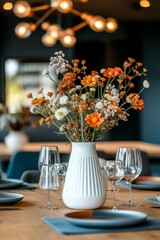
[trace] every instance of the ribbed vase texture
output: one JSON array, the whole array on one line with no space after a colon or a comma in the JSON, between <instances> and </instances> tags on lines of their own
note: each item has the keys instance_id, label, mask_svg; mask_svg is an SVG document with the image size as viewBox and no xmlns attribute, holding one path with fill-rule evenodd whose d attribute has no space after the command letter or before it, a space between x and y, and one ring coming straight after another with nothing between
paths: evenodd
<instances>
[{"instance_id":1,"label":"ribbed vase texture","mask_svg":"<svg viewBox=\"0 0 160 240\"><path fill-rule=\"evenodd\" d=\"M95 209L101 207L104 203L106 199L106 192L104 180L100 167L99 161L94 142L77 142L72 144L72 149L71 153L67 172L64 186L62 196L64 202L67 207L75 209Z\"/></svg>"}]
</instances>

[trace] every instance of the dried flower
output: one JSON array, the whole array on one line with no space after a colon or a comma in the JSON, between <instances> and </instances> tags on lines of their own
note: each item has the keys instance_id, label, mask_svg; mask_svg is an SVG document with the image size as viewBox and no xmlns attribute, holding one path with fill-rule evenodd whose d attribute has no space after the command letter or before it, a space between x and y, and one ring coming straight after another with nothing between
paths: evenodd
<instances>
[{"instance_id":1,"label":"dried flower","mask_svg":"<svg viewBox=\"0 0 160 240\"><path fill-rule=\"evenodd\" d=\"M21 111L20 111L16 113L10 113L9 114L8 109L4 104L0 103L0 126L0 130L4 130L2 129L6 128L10 130L18 131L23 129L24 128L28 126L33 126L31 127L35 128L38 126L36 121L31 114L29 109L26 107L22 107ZM30 98L32 97L29 93L28 96L28 98ZM3 106L3 108L2 110L1 106ZM3 112L2 111L3 109Z\"/></svg>"},{"instance_id":2,"label":"dried flower","mask_svg":"<svg viewBox=\"0 0 160 240\"><path fill-rule=\"evenodd\" d=\"M45 96L43 89L40 90L42 96L38 96L33 97L31 93L28 94L28 98L31 98L31 112L42 115L44 117L40 119L40 124L47 123L48 126L55 125L61 134L65 134L69 141L79 141L84 142L100 140L106 132L110 131L113 127L118 126L119 121L127 121L129 116L129 109L140 110L144 109L144 101L141 99L140 94L144 89L149 87L149 81L144 80L142 88L137 94L134 90L136 82L133 80L142 76L146 76L147 68L142 68L143 63L137 61L133 58L128 58L123 65L124 69L117 67L112 68L110 67L101 69L99 73L97 71L93 71L89 74L86 73L87 69L85 60L81 61L77 59L72 60L70 65L67 61L63 52L60 51L55 53L54 57L51 57L48 71L47 69L42 73L48 78L52 80L57 87L57 92L55 95L50 92ZM52 71L58 74L62 74L62 78L57 82L51 76Z\"/></svg>"}]
</instances>

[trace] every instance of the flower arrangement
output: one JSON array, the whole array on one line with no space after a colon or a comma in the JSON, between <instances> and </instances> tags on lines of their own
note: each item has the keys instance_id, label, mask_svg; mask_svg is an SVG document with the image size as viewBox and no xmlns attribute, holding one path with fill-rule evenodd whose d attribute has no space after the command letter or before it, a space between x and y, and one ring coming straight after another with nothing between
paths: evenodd
<instances>
[{"instance_id":1,"label":"flower arrangement","mask_svg":"<svg viewBox=\"0 0 160 240\"><path fill-rule=\"evenodd\" d=\"M37 123L36 121L32 119L32 115L27 107L22 107L21 111L20 111L16 113L10 113L8 112L8 108L2 103L0 103L0 130L2 130L5 128L9 130L18 131L22 130L23 129L28 126L37 127Z\"/></svg>"},{"instance_id":2,"label":"flower arrangement","mask_svg":"<svg viewBox=\"0 0 160 240\"><path fill-rule=\"evenodd\" d=\"M123 69L119 67L101 69L100 73L93 71L89 74L87 74L86 60L73 59L71 64L65 59L65 55L62 51L58 51L50 60L49 69L43 71L43 75L50 79L57 87L56 93L50 92L45 93L44 89L40 89L35 97L32 93L28 93L27 97L31 99L31 106L30 111L35 114L39 114L43 117L39 120L40 125L45 123L49 126L54 125L59 129L59 134L65 134L69 141L74 142L93 142L102 139L104 134L111 130L113 127L118 126L119 121L127 121L129 116L129 109L140 110L144 109L144 102L140 95L144 88L149 88L149 82L145 79L141 89L137 94L135 90L135 83L136 79L147 75L147 69L142 67L144 63L138 62L132 58L128 58L123 64ZM52 71L58 75L61 76L60 80L55 80L52 76Z\"/></svg>"}]
</instances>

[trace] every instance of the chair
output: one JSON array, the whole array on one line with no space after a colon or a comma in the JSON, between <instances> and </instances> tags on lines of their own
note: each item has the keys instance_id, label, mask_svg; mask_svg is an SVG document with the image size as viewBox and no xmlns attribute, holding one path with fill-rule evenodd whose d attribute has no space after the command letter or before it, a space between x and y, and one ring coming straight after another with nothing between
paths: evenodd
<instances>
[{"instance_id":1,"label":"chair","mask_svg":"<svg viewBox=\"0 0 160 240\"><path fill-rule=\"evenodd\" d=\"M40 175L40 171L38 170L28 170L24 172L22 173L24 174L22 174L20 179L24 181L24 182L33 183L38 183L39 181Z\"/></svg>"},{"instance_id":2,"label":"chair","mask_svg":"<svg viewBox=\"0 0 160 240\"><path fill-rule=\"evenodd\" d=\"M9 178L20 179L24 171L29 170L38 170L38 165L39 151L18 151L11 157L6 173L6 178Z\"/></svg>"},{"instance_id":3,"label":"chair","mask_svg":"<svg viewBox=\"0 0 160 240\"><path fill-rule=\"evenodd\" d=\"M144 151L141 150L142 162L142 171L140 175L141 176L151 176L152 175L151 168L151 163L150 163L148 154Z\"/></svg>"}]
</instances>

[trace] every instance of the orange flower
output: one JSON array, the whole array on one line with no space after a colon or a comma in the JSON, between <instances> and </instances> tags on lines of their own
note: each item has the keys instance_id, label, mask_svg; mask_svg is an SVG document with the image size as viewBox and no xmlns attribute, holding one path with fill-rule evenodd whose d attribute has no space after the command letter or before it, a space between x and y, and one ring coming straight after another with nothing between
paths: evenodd
<instances>
[{"instance_id":1,"label":"orange flower","mask_svg":"<svg viewBox=\"0 0 160 240\"><path fill-rule=\"evenodd\" d=\"M62 93L66 92L75 87L75 83L74 82L76 79L76 74L72 73L73 72L69 72L65 74L61 82L58 87L57 92L58 93Z\"/></svg>"},{"instance_id":2,"label":"orange flower","mask_svg":"<svg viewBox=\"0 0 160 240\"><path fill-rule=\"evenodd\" d=\"M123 75L123 70L121 68L117 67L113 68L109 68L105 69L105 70L103 74L105 77L111 78L115 77L119 75Z\"/></svg>"},{"instance_id":3,"label":"orange flower","mask_svg":"<svg viewBox=\"0 0 160 240\"><path fill-rule=\"evenodd\" d=\"M53 96L53 92L49 92L48 91L47 96L52 97Z\"/></svg>"},{"instance_id":4,"label":"orange flower","mask_svg":"<svg viewBox=\"0 0 160 240\"><path fill-rule=\"evenodd\" d=\"M72 60L72 62L75 68L76 67L77 67L79 63L79 59L76 59Z\"/></svg>"},{"instance_id":5,"label":"orange flower","mask_svg":"<svg viewBox=\"0 0 160 240\"><path fill-rule=\"evenodd\" d=\"M121 91L119 94L119 98L120 96L121 98L125 95L125 91Z\"/></svg>"},{"instance_id":6,"label":"orange flower","mask_svg":"<svg viewBox=\"0 0 160 240\"><path fill-rule=\"evenodd\" d=\"M27 98L33 98L32 93L28 93L27 96Z\"/></svg>"},{"instance_id":7,"label":"orange flower","mask_svg":"<svg viewBox=\"0 0 160 240\"><path fill-rule=\"evenodd\" d=\"M88 107L85 102L79 102L79 107L82 112L86 112L88 109Z\"/></svg>"},{"instance_id":8,"label":"orange flower","mask_svg":"<svg viewBox=\"0 0 160 240\"><path fill-rule=\"evenodd\" d=\"M142 62L138 62L136 63L138 67L140 67L144 64Z\"/></svg>"},{"instance_id":9,"label":"orange flower","mask_svg":"<svg viewBox=\"0 0 160 240\"><path fill-rule=\"evenodd\" d=\"M135 93L131 93L127 98L127 101L132 105L133 109L138 110L142 110L144 107L144 102L140 97L139 95Z\"/></svg>"},{"instance_id":10,"label":"orange flower","mask_svg":"<svg viewBox=\"0 0 160 240\"><path fill-rule=\"evenodd\" d=\"M131 88L135 87L134 86L134 83L130 83L129 86Z\"/></svg>"},{"instance_id":11,"label":"orange flower","mask_svg":"<svg viewBox=\"0 0 160 240\"><path fill-rule=\"evenodd\" d=\"M117 79L117 80L120 85L123 81L123 79Z\"/></svg>"},{"instance_id":12,"label":"orange flower","mask_svg":"<svg viewBox=\"0 0 160 240\"><path fill-rule=\"evenodd\" d=\"M45 121L45 119L44 118L40 118L39 123L41 125L43 125Z\"/></svg>"},{"instance_id":13,"label":"orange flower","mask_svg":"<svg viewBox=\"0 0 160 240\"><path fill-rule=\"evenodd\" d=\"M94 112L96 113L89 114L86 116L85 121L92 127L99 128L99 126L103 123L105 118L103 117L101 117L101 113Z\"/></svg>"},{"instance_id":14,"label":"orange flower","mask_svg":"<svg viewBox=\"0 0 160 240\"><path fill-rule=\"evenodd\" d=\"M93 77L95 76L88 75L84 77L83 78L81 81L82 85L86 87L91 87L95 85L96 85L97 81L97 78Z\"/></svg>"},{"instance_id":15,"label":"orange flower","mask_svg":"<svg viewBox=\"0 0 160 240\"><path fill-rule=\"evenodd\" d=\"M137 61L133 58L129 57L128 57L129 62L133 63Z\"/></svg>"}]
</instances>

